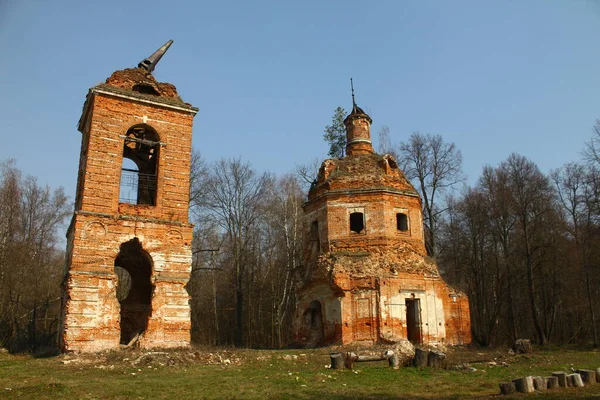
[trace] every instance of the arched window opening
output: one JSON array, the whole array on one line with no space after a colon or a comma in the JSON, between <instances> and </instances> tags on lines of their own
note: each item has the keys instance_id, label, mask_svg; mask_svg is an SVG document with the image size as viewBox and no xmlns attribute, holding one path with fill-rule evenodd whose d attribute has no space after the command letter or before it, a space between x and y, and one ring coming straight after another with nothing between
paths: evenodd
<instances>
[{"instance_id":1,"label":"arched window opening","mask_svg":"<svg viewBox=\"0 0 600 400\"><path fill-rule=\"evenodd\" d=\"M121 173L120 191L119 198L119 202L133 204L137 204L138 194L138 180L139 170L136 164L131 159L123 158Z\"/></svg>"},{"instance_id":2,"label":"arched window opening","mask_svg":"<svg viewBox=\"0 0 600 400\"><path fill-rule=\"evenodd\" d=\"M142 247L139 239L135 238L120 245L120 251L115 260L115 271L118 281L116 295L121 307L120 314L121 344L128 344L146 330L152 310L151 301L154 287L151 281L152 269L152 260L150 256Z\"/></svg>"},{"instance_id":3,"label":"arched window opening","mask_svg":"<svg viewBox=\"0 0 600 400\"><path fill-rule=\"evenodd\" d=\"M364 223L364 214L360 212L354 212L350 214L350 231L352 232L359 233L363 233L365 224Z\"/></svg>"},{"instance_id":4,"label":"arched window opening","mask_svg":"<svg viewBox=\"0 0 600 400\"><path fill-rule=\"evenodd\" d=\"M123 153L123 160L119 201L124 203L137 204L156 205L157 177L160 142L158 135L152 128L143 124L133 126L127 131L124 142Z\"/></svg>"},{"instance_id":5,"label":"arched window opening","mask_svg":"<svg viewBox=\"0 0 600 400\"><path fill-rule=\"evenodd\" d=\"M397 213L396 216L397 230L403 232L409 231L408 230L408 217L406 214L402 213Z\"/></svg>"}]
</instances>

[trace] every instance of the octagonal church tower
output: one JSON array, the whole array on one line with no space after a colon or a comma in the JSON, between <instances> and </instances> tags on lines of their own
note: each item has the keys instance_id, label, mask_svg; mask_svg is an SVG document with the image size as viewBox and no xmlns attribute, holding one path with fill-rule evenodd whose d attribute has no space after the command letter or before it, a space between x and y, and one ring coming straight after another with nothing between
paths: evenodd
<instances>
[{"instance_id":1,"label":"octagonal church tower","mask_svg":"<svg viewBox=\"0 0 600 400\"><path fill-rule=\"evenodd\" d=\"M297 293L298 303L293 326L295 341L308 347L321 345L359 343L370 344L408 340L415 344L462 344L471 342L469 304L465 295L449 287L441 278L436 265L425 253L421 200L418 193L404 175L393 156L375 154L370 137L371 118L353 101L353 109L344 121L347 137L346 156L340 159L328 159L322 163L316 180L311 187L304 207L305 219L305 263L297 275Z\"/></svg>"},{"instance_id":2,"label":"octagonal church tower","mask_svg":"<svg viewBox=\"0 0 600 400\"><path fill-rule=\"evenodd\" d=\"M105 82L89 89L78 127L82 137L74 215L67 233L67 263L63 285L62 320L60 344L67 351L95 351L117 348L121 345L148 347L181 347L190 343L190 315L189 296L185 288L190 275L192 258L192 226L188 220L192 133L192 121L198 109L182 101L173 85L156 81L151 72L173 41L169 41L149 58L141 62L138 67L116 71Z\"/></svg>"}]
</instances>

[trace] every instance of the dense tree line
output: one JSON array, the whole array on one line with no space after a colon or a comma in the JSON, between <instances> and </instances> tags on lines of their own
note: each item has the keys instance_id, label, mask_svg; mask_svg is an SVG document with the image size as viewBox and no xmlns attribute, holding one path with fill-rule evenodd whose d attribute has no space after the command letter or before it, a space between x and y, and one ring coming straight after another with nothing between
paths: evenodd
<instances>
[{"instance_id":1,"label":"dense tree line","mask_svg":"<svg viewBox=\"0 0 600 400\"><path fill-rule=\"evenodd\" d=\"M533 338L538 344L555 343L588 342L598 345L597 320L597 305L600 298L600 178L597 161L592 157L588 157L589 162L570 162L545 176L531 160L513 153L496 167L486 166L474 187L466 187L447 201L447 210L440 225L438 262L450 282L465 290L470 297L473 338L480 345L507 343L521 337Z\"/></svg>"},{"instance_id":2,"label":"dense tree line","mask_svg":"<svg viewBox=\"0 0 600 400\"><path fill-rule=\"evenodd\" d=\"M301 205L305 196L295 176L289 175L277 178L267 173L260 174L239 159L221 160L211 165L204 164L197 154L194 161L195 179L192 184L192 210L196 224L192 280L188 286L193 299L192 311L193 335L195 341L210 344L232 344L251 347L282 347L290 342L290 325L295 303L293 284L293 271L299 265L301 257Z\"/></svg>"},{"instance_id":3,"label":"dense tree line","mask_svg":"<svg viewBox=\"0 0 600 400\"><path fill-rule=\"evenodd\" d=\"M35 178L23 175L17 168L13 159L0 164L0 347L6 347L14 351L38 351L51 346L55 343L58 326L58 317L60 305L60 284L63 276L64 264L64 242L60 242L57 233L60 227L66 220L71 211L62 188L52 191L49 187L39 185Z\"/></svg>"},{"instance_id":4,"label":"dense tree line","mask_svg":"<svg viewBox=\"0 0 600 400\"><path fill-rule=\"evenodd\" d=\"M598 345L598 302L600 298L600 180L600 121L594 129L594 135L586 147L583 161L568 163L545 176L531 160L519 154L512 154L497 166L485 166L475 185L471 187L463 183L460 151L451 143L445 143L441 136L413 133L406 142L393 145L386 127L379 133L380 143L379 151L397 155L406 175L422 195L426 245L429 254L435 257L445 280L469 294L473 339L480 345L511 343L518 338L530 338L540 344L553 343L589 342Z\"/></svg>"},{"instance_id":5,"label":"dense tree line","mask_svg":"<svg viewBox=\"0 0 600 400\"><path fill-rule=\"evenodd\" d=\"M414 133L403 143L392 145L388 128L381 131L379 152L394 154L422 197L428 254L436 259L446 280L469 295L473 338L479 345L500 345L526 336L540 343L598 343L598 303L600 296L600 122L580 161L568 163L545 175L530 159L514 153L496 166L485 166L475 184L467 187L461 168L461 154L454 144L445 142L441 136ZM259 172L240 159L224 159L209 165L195 152L192 162L190 216L195 225L192 273L187 287L192 299L192 339L200 344L279 348L291 344L291 321L295 306L294 273L302 262L302 205L317 164L280 177ZM57 237L72 211L61 187L53 192L19 171L12 160L0 165L0 345L15 350L36 350L55 341L58 326L60 289L64 268L64 242Z\"/></svg>"}]
</instances>

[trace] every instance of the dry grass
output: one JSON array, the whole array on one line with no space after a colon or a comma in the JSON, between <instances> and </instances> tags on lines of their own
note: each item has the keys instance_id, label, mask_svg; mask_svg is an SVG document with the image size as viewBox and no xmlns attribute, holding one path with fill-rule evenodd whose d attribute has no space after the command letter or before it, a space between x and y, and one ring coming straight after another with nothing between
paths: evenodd
<instances>
[{"instance_id":1,"label":"dry grass","mask_svg":"<svg viewBox=\"0 0 600 400\"><path fill-rule=\"evenodd\" d=\"M538 349L530 355L509 355L506 350L454 349L447 352L453 369L445 370L415 369L410 366L393 371L383 362L357 364L357 369L337 371L328 369L330 349L265 351L228 349L183 350L159 352L113 352L84 356L64 355L52 358L38 359L29 356L0 354L0 398L15 399L233 399L434 399L507 397L499 395L499 383L528 375L548 375L555 371L573 368L594 369L600 366L600 353L592 349ZM518 395L513 398L545 398L552 399L600 397L600 384L578 389L570 388L525 395ZM364 353L365 349L352 349Z\"/></svg>"}]
</instances>

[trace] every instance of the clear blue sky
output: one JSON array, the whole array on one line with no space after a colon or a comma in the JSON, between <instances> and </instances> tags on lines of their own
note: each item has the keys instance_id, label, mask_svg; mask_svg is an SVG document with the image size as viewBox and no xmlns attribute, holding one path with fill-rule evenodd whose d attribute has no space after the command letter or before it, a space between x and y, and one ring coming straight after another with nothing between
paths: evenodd
<instances>
[{"instance_id":1,"label":"clear blue sky","mask_svg":"<svg viewBox=\"0 0 600 400\"><path fill-rule=\"evenodd\" d=\"M462 150L465 172L473 184L485 164L495 165L515 151L535 161L544 172L578 158L600 111L600 1L585 0L445 1L170 1L36 1L0 0L0 108L1 134L0 159L17 158L19 168L53 187L62 185L73 199L81 140L76 126L88 88L105 80L113 71L134 66L170 38L175 42L154 73L158 80L175 84L184 100L200 108L194 124L194 144L208 160L240 156L259 170L283 174L315 157L324 158L328 148L321 136L336 107L351 108L349 77L354 78L358 104L373 117L373 137L386 124L394 141L403 141L414 131L439 134Z\"/></svg>"}]
</instances>

